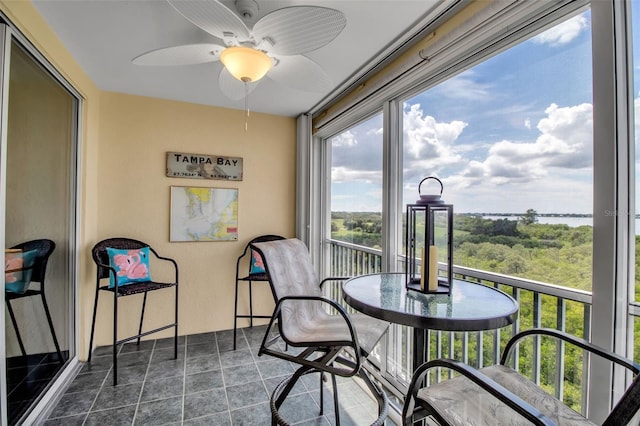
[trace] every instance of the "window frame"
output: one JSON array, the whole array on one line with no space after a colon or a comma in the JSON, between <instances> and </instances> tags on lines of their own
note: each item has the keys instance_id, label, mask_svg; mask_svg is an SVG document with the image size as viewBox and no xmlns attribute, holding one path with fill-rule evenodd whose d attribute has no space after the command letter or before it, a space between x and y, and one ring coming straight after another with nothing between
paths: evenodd
<instances>
[{"instance_id":1,"label":"window frame","mask_svg":"<svg viewBox=\"0 0 640 426\"><path fill-rule=\"evenodd\" d=\"M484 34L483 44L470 49L462 43L460 49L452 42L446 55L416 75L394 81L381 92L347 108L344 113L322 126L307 141L321 150L327 138L348 128L382 106L384 127L383 190L383 271L394 271L400 240L398 215L402 212L400 187L402 164L401 146L402 100L436 85L458 73L591 6L592 32L592 57L599 59L593 62L594 147L593 226L593 310L591 339L594 343L629 357L633 356L633 316L640 316L640 303L633 300L635 252L635 225L631 215L605 215L604 210L633 211L635 203L635 167L634 160L632 72L629 12L630 2L580 1L548 4L547 9L534 14L519 2L511 9L521 8L521 13L509 14L514 23L502 21L503 26L513 28L507 35L496 25ZM316 191L311 197L327 195L322 184L327 176L327 157L311 159L314 168L309 176ZM625 376L606 377L594 362L589 376L592 382L610 381L617 393L624 388ZM589 406L592 413L608 413L612 396L594 392L589 395ZM319 243L318 248L324 251L325 224L310 222L309 228ZM320 217L327 217L329 204L325 198L320 204Z\"/></svg>"}]
</instances>

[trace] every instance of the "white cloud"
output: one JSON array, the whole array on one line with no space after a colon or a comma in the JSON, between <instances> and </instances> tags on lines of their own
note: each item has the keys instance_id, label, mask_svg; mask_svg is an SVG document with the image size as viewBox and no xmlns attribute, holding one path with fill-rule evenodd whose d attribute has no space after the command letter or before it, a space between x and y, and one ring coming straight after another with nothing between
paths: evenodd
<instances>
[{"instance_id":1,"label":"white cloud","mask_svg":"<svg viewBox=\"0 0 640 426\"><path fill-rule=\"evenodd\" d=\"M497 186L488 184L479 185L471 189L457 189L458 182L453 179L448 179L445 183L445 199L453 203L456 212L523 212L528 208L534 208L541 213L592 213L592 198L588 195L592 194L592 184L589 178L584 179L582 174L565 176L557 175L544 181L533 181L520 184L516 187Z\"/></svg>"},{"instance_id":2,"label":"white cloud","mask_svg":"<svg viewBox=\"0 0 640 426\"><path fill-rule=\"evenodd\" d=\"M358 142L355 135L349 130L348 130L330 139L333 147L350 146L357 145Z\"/></svg>"},{"instance_id":3,"label":"white cloud","mask_svg":"<svg viewBox=\"0 0 640 426\"><path fill-rule=\"evenodd\" d=\"M468 70L453 78L445 81L438 86L439 91L443 96L454 99L462 99L470 101L477 100L486 100L488 96L492 96L492 86L489 84L484 84L478 83L474 77L476 73L472 70Z\"/></svg>"},{"instance_id":4,"label":"white cloud","mask_svg":"<svg viewBox=\"0 0 640 426\"><path fill-rule=\"evenodd\" d=\"M471 161L455 182L458 187L467 187L489 183L496 185L504 185L510 183L521 183L534 181L548 176L552 168L561 168L567 170L589 168L592 164L592 105L586 103L574 106L561 108L552 103L544 112L548 115L539 121L537 128L541 133L534 142L518 142L503 140L492 145L484 161Z\"/></svg>"},{"instance_id":5,"label":"white cloud","mask_svg":"<svg viewBox=\"0 0 640 426\"><path fill-rule=\"evenodd\" d=\"M574 184L576 189L589 185L592 166L592 104L586 103L563 108L553 103L546 108L542 119L528 123L531 132L537 132L537 137L529 140L508 139L460 144L459 140L469 123L458 120L443 123L424 113L419 104L405 105L403 125L405 149L403 166L405 183L404 196L409 202L417 196L417 185L421 178L431 175L440 177L445 185L446 199L460 206L460 211L477 211L482 206L490 205L498 211L519 211L517 205L532 205L534 197L537 210L554 211L554 207L569 204L581 212L591 202L582 194L573 201L566 188ZM374 126L350 129L332 140L332 183L349 185L358 183L379 188L382 183L381 138L378 131L379 123ZM366 193L360 189L349 196L350 201L342 200L352 211ZM370 196L359 209L363 211L375 204ZM636 102L640 119L640 97Z\"/></svg>"},{"instance_id":6,"label":"white cloud","mask_svg":"<svg viewBox=\"0 0 640 426\"><path fill-rule=\"evenodd\" d=\"M526 118L524 124L527 129L531 129L531 121L528 117L527 120Z\"/></svg>"},{"instance_id":7,"label":"white cloud","mask_svg":"<svg viewBox=\"0 0 640 426\"><path fill-rule=\"evenodd\" d=\"M350 170L357 171L356 176L365 175L370 171L375 171L381 174L382 164L382 149L383 141L381 132L382 124L381 116L373 118L345 131L331 139L332 147L332 168L344 168Z\"/></svg>"},{"instance_id":8,"label":"white cloud","mask_svg":"<svg viewBox=\"0 0 640 426\"><path fill-rule=\"evenodd\" d=\"M405 174L404 198L410 202L417 193L417 184L420 173L433 174L442 178L445 188L444 199L455 204L457 211L478 212L521 211L524 206L534 206L541 212L590 212L591 199L583 194L591 194L592 152L592 105L587 103L563 108L553 103L545 109L545 116L535 125L531 122L531 127L539 132L536 140L502 140L489 144L484 157L462 158L456 156L462 152L456 142L464 127L449 140L446 147L452 154L446 158L458 160L448 162L455 166L445 169L439 169L440 159L416 161L410 164L418 170L416 176L411 176L408 169ZM640 99L637 100L638 113L640 117ZM484 151L475 150L476 155Z\"/></svg>"},{"instance_id":9,"label":"white cloud","mask_svg":"<svg viewBox=\"0 0 640 426\"><path fill-rule=\"evenodd\" d=\"M539 44L546 44L553 47L566 44L574 40L581 32L589 27L589 22L584 13L574 17L534 37L532 41Z\"/></svg>"},{"instance_id":10,"label":"white cloud","mask_svg":"<svg viewBox=\"0 0 640 426\"><path fill-rule=\"evenodd\" d=\"M404 110L404 139L410 163L404 167L421 167L426 169L441 168L447 165L459 163L463 158L452 147L468 123L456 120L449 122L437 122L433 116L424 116L419 104L415 104Z\"/></svg>"},{"instance_id":11,"label":"white cloud","mask_svg":"<svg viewBox=\"0 0 640 426\"><path fill-rule=\"evenodd\" d=\"M381 170L359 170L346 167L332 167L331 172L331 179L333 183L348 182L360 181L366 183L381 184L382 180L382 174Z\"/></svg>"}]
</instances>

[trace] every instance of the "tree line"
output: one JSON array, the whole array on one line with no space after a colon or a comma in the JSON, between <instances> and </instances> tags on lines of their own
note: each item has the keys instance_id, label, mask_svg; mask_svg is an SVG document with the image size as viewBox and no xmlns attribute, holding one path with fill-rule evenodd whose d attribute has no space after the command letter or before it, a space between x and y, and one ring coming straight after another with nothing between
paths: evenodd
<instances>
[{"instance_id":1,"label":"tree line","mask_svg":"<svg viewBox=\"0 0 640 426\"><path fill-rule=\"evenodd\" d=\"M453 224L454 264L503 274L507 274L577 289L591 290L592 239L592 226L569 227L565 224L538 224L536 210L530 209L516 220L506 219L489 219L478 216L455 214ZM338 240L373 248L381 248L382 215L378 212L333 212L331 224L331 238ZM417 233L424 233L423 228L419 228Z\"/></svg>"}]
</instances>

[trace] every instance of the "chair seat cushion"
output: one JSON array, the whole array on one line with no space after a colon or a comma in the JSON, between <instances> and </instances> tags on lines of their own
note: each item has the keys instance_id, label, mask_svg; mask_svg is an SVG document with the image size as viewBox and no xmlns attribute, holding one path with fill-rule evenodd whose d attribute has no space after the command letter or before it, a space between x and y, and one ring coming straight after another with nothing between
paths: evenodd
<instances>
[{"instance_id":1,"label":"chair seat cushion","mask_svg":"<svg viewBox=\"0 0 640 426\"><path fill-rule=\"evenodd\" d=\"M363 314L350 314L350 319L354 327L357 331L358 342L362 351L368 356L382 337L386 332L389 326L389 323Z\"/></svg>"},{"instance_id":2,"label":"chair seat cushion","mask_svg":"<svg viewBox=\"0 0 640 426\"><path fill-rule=\"evenodd\" d=\"M417 396L418 401L424 401L447 420L451 425L485 425L489 426L498 425L530 425L531 423L464 376L456 377L421 389ZM596 425L565 405L531 381L510 368L502 365L493 365L479 370L484 374L539 410L557 424L566 425Z\"/></svg>"},{"instance_id":3,"label":"chair seat cushion","mask_svg":"<svg viewBox=\"0 0 640 426\"><path fill-rule=\"evenodd\" d=\"M340 315L330 315L317 308L316 314L312 316L312 320L305 318L298 318L282 327L286 338L296 346L311 344L315 344L319 342L347 342L351 341L351 336L345 319ZM390 323L378 319L361 314L350 314L349 318L356 331L359 346L365 354L369 354L386 331Z\"/></svg>"}]
</instances>

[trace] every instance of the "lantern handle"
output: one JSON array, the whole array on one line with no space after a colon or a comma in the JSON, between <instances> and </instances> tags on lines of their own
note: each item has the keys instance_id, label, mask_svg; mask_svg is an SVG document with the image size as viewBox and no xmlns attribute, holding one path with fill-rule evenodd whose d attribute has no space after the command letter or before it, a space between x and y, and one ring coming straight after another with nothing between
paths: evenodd
<instances>
[{"instance_id":1,"label":"lantern handle","mask_svg":"<svg viewBox=\"0 0 640 426\"><path fill-rule=\"evenodd\" d=\"M425 178L420 181L418 189L419 191L419 195L423 195L421 193L421 186L423 182L429 179L433 179L437 181L440 185L441 189L440 192L440 196L442 195L443 189L443 185L440 179L439 179L436 177L430 176Z\"/></svg>"}]
</instances>

